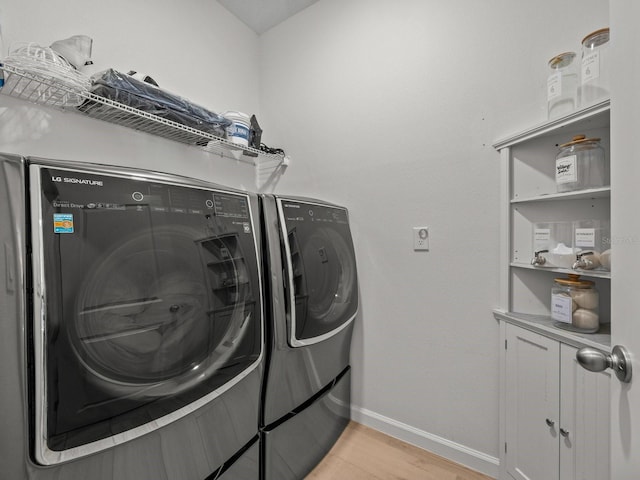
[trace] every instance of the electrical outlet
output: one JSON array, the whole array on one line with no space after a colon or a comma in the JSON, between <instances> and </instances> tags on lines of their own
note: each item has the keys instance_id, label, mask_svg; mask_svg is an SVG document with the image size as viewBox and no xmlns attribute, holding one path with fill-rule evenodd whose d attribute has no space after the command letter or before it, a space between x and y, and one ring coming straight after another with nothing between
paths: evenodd
<instances>
[{"instance_id":1,"label":"electrical outlet","mask_svg":"<svg viewBox=\"0 0 640 480\"><path fill-rule=\"evenodd\" d=\"M429 251L429 232L428 227L424 226L425 227L413 227L414 251Z\"/></svg>"}]
</instances>

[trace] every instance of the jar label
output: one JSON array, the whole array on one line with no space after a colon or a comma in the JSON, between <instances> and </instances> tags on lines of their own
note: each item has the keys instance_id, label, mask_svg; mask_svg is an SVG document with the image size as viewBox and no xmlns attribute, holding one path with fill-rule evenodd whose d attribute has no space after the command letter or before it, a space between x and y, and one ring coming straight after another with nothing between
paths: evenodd
<instances>
[{"instance_id":1,"label":"jar label","mask_svg":"<svg viewBox=\"0 0 640 480\"><path fill-rule=\"evenodd\" d=\"M534 239L535 249L537 250L541 248L547 247L550 241L551 237L551 229L534 229Z\"/></svg>"},{"instance_id":2,"label":"jar label","mask_svg":"<svg viewBox=\"0 0 640 480\"><path fill-rule=\"evenodd\" d=\"M558 72L553 74L549 75L547 82L547 100L550 101L561 96L562 90L562 75Z\"/></svg>"},{"instance_id":3,"label":"jar label","mask_svg":"<svg viewBox=\"0 0 640 480\"><path fill-rule=\"evenodd\" d=\"M588 82L599 78L600 68L600 62L599 53L600 52L596 51L586 56L582 59L582 68L581 83L584 84Z\"/></svg>"},{"instance_id":4,"label":"jar label","mask_svg":"<svg viewBox=\"0 0 640 480\"><path fill-rule=\"evenodd\" d=\"M580 247L595 248L595 228L575 228L575 246Z\"/></svg>"},{"instance_id":5,"label":"jar label","mask_svg":"<svg viewBox=\"0 0 640 480\"><path fill-rule=\"evenodd\" d=\"M556 160L556 184L562 184L573 183L577 182L578 177L577 170L577 159L576 155L570 155L572 156L563 157Z\"/></svg>"},{"instance_id":6,"label":"jar label","mask_svg":"<svg viewBox=\"0 0 640 480\"><path fill-rule=\"evenodd\" d=\"M553 294L551 301L551 315L552 319L560 322L567 323L572 323L572 300L571 296L564 294Z\"/></svg>"}]
</instances>

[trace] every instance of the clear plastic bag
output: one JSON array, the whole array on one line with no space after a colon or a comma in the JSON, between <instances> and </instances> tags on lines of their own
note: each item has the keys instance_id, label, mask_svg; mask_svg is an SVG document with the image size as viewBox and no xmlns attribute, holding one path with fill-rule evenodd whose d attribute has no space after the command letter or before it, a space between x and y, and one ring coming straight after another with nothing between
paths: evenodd
<instances>
[{"instance_id":1,"label":"clear plastic bag","mask_svg":"<svg viewBox=\"0 0 640 480\"><path fill-rule=\"evenodd\" d=\"M18 44L4 60L3 64L27 75L13 75L4 70L5 82L4 89L8 90L12 95L34 102L58 106L77 106L83 103L88 93L90 85L90 78L78 71L62 57L49 47L43 47L34 43Z\"/></svg>"},{"instance_id":2,"label":"clear plastic bag","mask_svg":"<svg viewBox=\"0 0 640 480\"><path fill-rule=\"evenodd\" d=\"M50 47L77 69L80 69L86 65L92 65L91 56L93 40L89 37L85 35L75 35L66 39L55 41Z\"/></svg>"},{"instance_id":3,"label":"clear plastic bag","mask_svg":"<svg viewBox=\"0 0 640 480\"><path fill-rule=\"evenodd\" d=\"M226 128L231 125L231 121L220 115L149 83L141 81L130 75L119 72L113 69L109 69L92 76L93 84L90 91L94 94L156 116L168 120L211 134L224 138L226 134ZM89 113L96 103L89 101L78 108Z\"/></svg>"}]
</instances>

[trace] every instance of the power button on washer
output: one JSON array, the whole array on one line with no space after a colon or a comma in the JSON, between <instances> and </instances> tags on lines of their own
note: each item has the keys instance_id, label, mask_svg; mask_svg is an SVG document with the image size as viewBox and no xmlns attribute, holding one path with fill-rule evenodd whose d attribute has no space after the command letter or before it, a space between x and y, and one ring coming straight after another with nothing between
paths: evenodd
<instances>
[{"instance_id":1,"label":"power button on washer","mask_svg":"<svg viewBox=\"0 0 640 480\"><path fill-rule=\"evenodd\" d=\"M137 201L138 202L142 201L144 199L144 195L140 192L134 192L132 195L133 200Z\"/></svg>"}]
</instances>

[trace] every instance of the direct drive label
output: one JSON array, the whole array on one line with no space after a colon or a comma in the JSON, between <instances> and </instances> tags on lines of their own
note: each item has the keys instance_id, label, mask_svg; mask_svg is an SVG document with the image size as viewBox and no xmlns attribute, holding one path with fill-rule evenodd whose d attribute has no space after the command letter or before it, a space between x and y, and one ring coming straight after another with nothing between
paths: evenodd
<instances>
[{"instance_id":1,"label":"direct drive label","mask_svg":"<svg viewBox=\"0 0 640 480\"><path fill-rule=\"evenodd\" d=\"M574 154L570 156L564 157L556 160L556 183L561 184L572 183L577 182L577 166L576 162L577 158Z\"/></svg>"},{"instance_id":2,"label":"direct drive label","mask_svg":"<svg viewBox=\"0 0 640 480\"><path fill-rule=\"evenodd\" d=\"M53 213L53 219L54 233L61 234L70 233L74 233L74 229L73 214Z\"/></svg>"}]
</instances>

